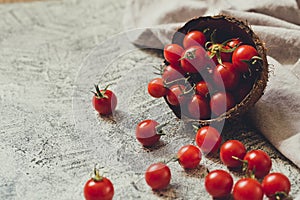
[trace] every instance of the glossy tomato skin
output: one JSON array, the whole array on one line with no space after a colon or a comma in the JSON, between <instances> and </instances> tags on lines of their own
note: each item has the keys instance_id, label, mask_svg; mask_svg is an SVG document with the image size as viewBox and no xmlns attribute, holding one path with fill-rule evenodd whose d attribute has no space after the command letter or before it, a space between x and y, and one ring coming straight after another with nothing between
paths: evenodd
<instances>
[{"instance_id":1,"label":"glossy tomato skin","mask_svg":"<svg viewBox=\"0 0 300 200\"><path fill-rule=\"evenodd\" d=\"M239 82L240 76L239 72L235 69L232 63L227 62L223 62L222 66L221 64L217 65L215 69L214 70L213 77L215 84L216 85L221 88L225 87L225 90L234 90L237 86Z\"/></svg>"},{"instance_id":2,"label":"glossy tomato skin","mask_svg":"<svg viewBox=\"0 0 300 200\"><path fill-rule=\"evenodd\" d=\"M147 184L154 190L161 190L167 188L168 184L169 185L171 178L171 172L169 168L166 164L162 163L154 163L156 164L151 164L147 169L145 173L145 179Z\"/></svg>"},{"instance_id":3,"label":"glossy tomato skin","mask_svg":"<svg viewBox=\"0 0 300 200\"><path fill-rule=\"evenodd\" d=\"M210 105L212 113L218 116L224 113L235 106L236 103L235 102L234 98L230 92L217 92L211 97L210 101Z\"/></svg>"},{"instance_id":4,"label":"glossy tomato skin","mask_svg":"<svg viewBox=\"0 0 300 200\"><path fill-rule=\"evenodd\" d=\"M109 200L113 199L114 193L114 189L113 185L110 180L104 177L101 180L97 181L91 179L87 181L84 187L84 196L86 200Z\"/></svg>"},{"instance_id":5,"label":"glossy tomato skin","mask_svg":"<svg viewBox=\"0 0 300 200\"><path fill-rule=\"evenodd\" d=\"M156 128L159 124L159 123L154 120L148 119L142 121L137 125L136 130L136 138L143 146L148 147L152 146L157 143L160 139L161 135L157 133Z\"/></svg>"},{"instance_id":6,"label":"glossy tomato skin","mask_svg":"<svg viewBox=\"0 0 300 200\"><path fill-rule=\"evenodd\" d=\"M210 84L204 81L199 81L196 85L195 89L196 93L197 94L202 96L206 98L209 97L209 90L211 90L211 88L212 88Z\"/></svg>"},{"instance_id":7,"label":"glossy tomato skin","mask_svg":"<svg viewBox=\"0 0 300 200\"><path fill-rule=\"evenodd\" d=\"M209 126L205 126L200 128L199 128L196 134L195 139L196 143L202 151L202 152L206 154L215 152L219 149L222 139L222 138L219 131L213 127Z\"/></svg>"},{"instance_id":8,"label":"glossy tomato skin","mask_svg":"<svg viewBox=\"0 0 300 200\"><path fill-rule=\"evenodd\" d=\"M257 50L253 47L249 45L242 45L235 49L235 50L233 53L232 58L232 62L236 69L242 73L247 73L249 70L249 64L242 61L245 61L243 60L250 61L254 56L258 56L258 54Z\"/></svg>"},{"instance_id":9,"label":"glossy tomato skin","mask_svg":"<svg viewBox=\"0 0 300 200\"><path fill-rule=\"evenodd\" d=\"M164 82L162 78L154 78L156 79L152 79L148 84L148 92L152 97L156 98L160 98L166 95L167 93L167 88L165 86Z\"/></svg>"},{"instance_id":10,"label":"glossy tomato skin","mask_svg":"<svg viewBox=\"0 0 300 200\"><path fill-rule=\"evenodd\" d=\"M181 67L179 66L173 65L169 65L165 67L162 74L162 79L167 83L169 83L177 80L184 79L184 75L185 73Z\"/></svg>"},{"instance_id":11,"label":"glossy tomato skin","mask_svg":"<svg viewBox=\"0 0 300 200\"><path fill-rule=\"evenodd\" d=\"M224 165L225 165L228 167L237 168L235 167L240 167L242 164L241 159L242 161L246 153L247 152L245 147L244 144L237 140L229 140L222 144L222 145L220 149L220 158ZM234 156L241 160L238 160L231 158Z\"/></svg>"},{"instance_id":12,"label":"glossy tomato skin","mask_svg":"<svg viewBox=\"0 0 300 200\"><path fill-rule=\"evenodd\" d=\"M164 57L170 64L179 65L181 56L183 51L184 51L182 47L177 44L169 44L164 47Z\"/></svg>"},{"instance_id":13,"label":"glossy tomato skin","mask_svg":"<svg viewBox=\"0 0 300 200\"><path fill-rule=\"evenodd\" d=\"M263 192L261 184L256 180L251 178L242 178L236 182L233 188L233 196L234 200L262 200L263 198Z\"/></svg>"},{"instance_id":14,"label":"glossy tomato skin","mask_svg":"<svg viewBox=\"0 0 300 200\"><path fill-rule=\"evenodd\" d=\"M106 90L104 94L108 98L102 97L101 98L94 95L92 99L92 103L95 110L101 115L109 115L113 113L114 113L115 110L117 105L117 98L115 94L110 90ZM100 92L103 92L103 90L100 90Z\"/></svg>"},{"instance_id":15,"label":"glossy tomato skin","mask_svg":"<svg viewBox=\"0 0 300 200\"><path fill-rule=\"evenodd\" d=\"M182 55L182 57L180 63L183 69L186 73L200 73L203 69L204 71L206 64L207 66L208 60L207 62L206 51L200 46L192 46L184 51Z\"/></svg>"},{"instance_id":16,"label":"glossy tomato skin","mask_svg":"<svg viewBox=\"0 0 300 200\"><path fill-rule=\"evenodd\" d=\"M247 161L247 173L255 171L255 177L260 179L267 175L269 173L272 166L272 163L270 158L268 154L265 152L261 150L252 150L248 152L247 152L243 160Z\"/></svg>"},{"instance_id":17,"label":"glossy tomato skin","mask_svg":"<svg viewBox=\"0 0 300 200\"><path fill-rule=\"evenodd\" d=\"M188 33L187 33L185 37L184 36L183 45L185 49L186 49L192 46L198 46L196 45L203 46L204 46L206 41L206 38L204 34L200 31L192 31Z\"/></svg>"},{"instance_id":18,"label":"glossy tomato skin","mask_svg":"<svg viewBox=\"0 0 300 200\"><path fill-rule=\"evenodd\" d=\"M188 105L188 115L194 119L208 119L210 116L210 109L208 101L205 97L195 94L197 95L193 95L193 97L189 100Z\"/></svg>"},{"instance_id":19,"label":"glossy tomato skin","mask_svg":"<svg viewBox=\"0 0 300 200\"><path fill-rule=\"evenodd\" d=\"M180 165L185 169L191 169L196 168L199 164L202 158L202 154L200 150L197 146L191 145L186 145L182 147L181 147L178 152L177 154L177 158Z\"/></svg>"},{"instance_id":20,"label":"glossy tomato skin","mask_svg":"<svg viewBox=\"0 0 300 200\"><path fill-rule=\"evenodd\" d=\"M227 197L231 192L233 184L233 179L231 175L227 172L223 170L213 170L206 175L205 180L205 188L206 190L212 197L217 198Z\"/></svg>"},{"instance_id":21,"label":"glossy tomato skin","mask_svg":"<svg viewBox=\"0 0 300 200\"><path fill-rule=\"evenodd\" d=\"M186 88L185 86L180 84L178 84L171 86L169 89L166 97L168 102L172 105L175 106L183 105L183 104L186 100L186 98L184 92Z\"/></svg>"},{"instance_id":22,"label":"glossy tomato skin","mask_svg":"<svg viewBox=\"0 0 300 200\"><path fill-rule=\"evenodd\" d=\"M262 187L265 195L271 200L276 200L276 194L280 196L279 192L280 193L284 193L286 196L284 197L287 197L290 191L291 185L290 181L289 180L284 174L276 172L266 175L262 182Z\"/></svg>"}]
</instances>

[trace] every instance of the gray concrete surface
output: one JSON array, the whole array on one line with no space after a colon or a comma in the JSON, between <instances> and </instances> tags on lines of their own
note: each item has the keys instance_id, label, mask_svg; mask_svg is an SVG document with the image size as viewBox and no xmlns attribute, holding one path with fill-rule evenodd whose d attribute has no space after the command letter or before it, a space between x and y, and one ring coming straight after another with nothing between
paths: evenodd
<instances>
[{"instance_id":1,"label":"gray concrete surface","mask_svg":"<svg viewBox=\"0 0 300 200\"><path fill-rule=\"evenodd\" d=\"M90 54L91 50L103 41L122 30L121 21L125 6L125 1L114 0L108 1L91 0L87 1L66 0L20 4L0 5L0 100L1 104L0 115L0 199L83 199L82 188L96 162L103 166L105 175L115 184L115 199L210 199L203 186L203 176L207 169L223 168L216 155L204 158L198 169L184 172L177 163L170 163L173 177L169 188L161 192L152 192L142 179L138 184L140 191L136 190L130 183L142 178L146 165L169 158L181 145L192 142L193 132L187 128L186 124L175 119L162 100L155 100L148 97L144 87L151 75L151 64L160 63L160 58L155 54L143 51L135 51L112 60L111 65L107 68L102 68L101 49L97 48ZM286 159L275 149L247 122L247 118L243 118L239 121L231 123L226 126L223 133L225 139L236 138L244 141L248 149L260 148L270 153L273 163L273 171L283 172L292 180L292 197L300 192L299 169ZM90 101L93 82L105 83L110 81L119 98L118 110L113 120L98 117L92 109ZM171 120L165 128L169 133L157 147L151 150L142 149L133 136L136 123L145 118L154 118L160 121ZM113 43L103 48L108 52L117 53L122 43ZM234 172L235 180L240 177L239 173ZM99 60L99 72L95 67ZM129 95L129 90L134 92ZM104 63L110 63L108 59Z\"/></svg>"}]
</instances>

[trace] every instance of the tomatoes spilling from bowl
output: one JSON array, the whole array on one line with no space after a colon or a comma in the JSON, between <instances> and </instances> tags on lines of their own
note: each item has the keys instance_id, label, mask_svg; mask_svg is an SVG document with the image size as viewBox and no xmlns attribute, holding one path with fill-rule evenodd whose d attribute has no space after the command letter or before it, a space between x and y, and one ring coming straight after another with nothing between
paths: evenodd
<instances>
[{"instance_id":1,"label":"tomatoes spilling from bowl","mask_svg":"<svg viewBox=\"0 0 300 200\"><path fill-rule=\"evenodd\" d=\"M165 64L161 68L161 77L150 81L148 85L148 91L151 96L157 98L164 97L170 107L180 119L183 115L189 119L201 120L207 120L216 118L225 113L245 99L253 87L262 64L261 59L255 46L247 43L238 38L230 38L224 41L217 41L213 38L216 34L214 30L210 35L199 30L193 30L184 35L181 45L173 43L165 46L164 51Z\"/></svg>"}]
</instances>

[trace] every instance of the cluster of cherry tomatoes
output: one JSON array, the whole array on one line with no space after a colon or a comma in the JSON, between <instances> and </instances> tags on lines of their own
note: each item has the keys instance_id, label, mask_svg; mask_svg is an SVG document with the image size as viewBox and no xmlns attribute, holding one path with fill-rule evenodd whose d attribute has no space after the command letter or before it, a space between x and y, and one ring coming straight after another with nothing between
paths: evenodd
<instances>
[{"instance_id":1,"label":"cluster of cherry tomatoes","mask_svg":"<svg viewBox=\"0 0 300 200\"><path fill-rule=\"evenodd\" d=\"M200 164L202 157L202 153L207 154L215 153L220 149L219 154L221 162L230 169L242 169L245 173L245 177L240 179L234 184L233 178L229 172L220 169L214 170L208 173L205 178L205 187L208 193L214 198L228 199L232 195L233 199L238 200L263 200L264 193L270 199L283 199L287 198L291 187L289 179L284 175L280 173L269 173L271 169L272 163L268 154L261 150L253 150L247 151L243 143L237 140L229 140L221 145L222 138L218 130L210 126L203 126L197 130L195 138L196 145L189 144L181 147L178 151L176 155L172 160L177 161L185 169L191 169L195 168ZM167 188L171 180L171 170L166 163L159 162L150 165L146 170L145 175L145 182L154 190L159 190ZM161 127L155 120L144 120L137 125L136 132L136 138L144 146L150 147L156 144L159 140L162 134ZM258 180L262 180L261 184Z\"/></svg>"},{"instance_id":2,"label":"cluster of cherry tomatoes","mask_svg":"<svg viewBox=\"0 0 300 200\"><path fill-rule=\"evenodd\" d=\"M167 65L163 65L160 71L162 77L151 80L148 85L148 91L151 96L157 98L164 97L170 106L175 109L180 110L180 113L190 118L204 120L219 116L230 109L243 100L252 88L257 76L257 72L261 69L261 59L255 47L245 43L238 38L231 38L222 42L215 41L215 31L210 34L210 40L208 41L206 35L200 31L194 30L185 35L182 46L175 44L166 45L164 49L164 57Z\"/></svg>"},{"instance_id":3,"label":"cluster of cherry tomatoes","mask_svg":"<svg viewBox=\"0 0 300 200\"><path fill-rule=\"evenodd\" d=\"M252 45L246 44L238 38L232 38L221 43L214 40L215 31L211 33L210 39L202 32L196 30L190 32L184 37L182 46L175 44L165 45L164 52L166 63L161 70L162 77L151 80L148 85L148 91L151 96L157 98L164 97L169 104L177 109L179 108L182 114L192 119L208 119L212 116L218 116L242 101L252 88L261 65L259 56L257 51ZM230 169L242 169L246 176L238 180L235 184L230 173L224 170L219 169L208 172L205 178L205 188L212 197L224 199L231 196L236 200L261 200L265 194L269 199L285 199L290 191L290 181L286 176L280 173L269 173L272 165L270 157L263 150L251 150L247 152L245 147L240 141L234 140L227 141L221 145L222 139L220 132L212 126L204 126L197 129L195 140L196 145L190 144L181 147L172 160L177 162L185 169L192 169L198 167L204 154L210 154L219 151L222 163ZM114 186L108 178L100 176L99 171L95 169L93 177L87 181L84 187L84 195L87 200L111 200L114 195ZM142 121L137 125L135 133L137 141L147 148L156 144L164 134L162 130L163 126L154 120L147 119ZM145 172L145 182L154 190L159 190L167 188L171 180L171 171L167 163L158 162L150 165ZM115 112L117 104L117 96L107 87L101 90L96 84L92 102L95 110L101 115L109 115Z\"/></svg>"}]
</instances>

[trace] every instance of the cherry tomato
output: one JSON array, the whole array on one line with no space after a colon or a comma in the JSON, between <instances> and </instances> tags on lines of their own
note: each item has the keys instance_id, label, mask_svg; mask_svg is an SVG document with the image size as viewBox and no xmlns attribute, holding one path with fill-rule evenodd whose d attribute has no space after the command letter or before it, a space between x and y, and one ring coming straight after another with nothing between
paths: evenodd
<instances>
[{"instance_id":1,"label":"cherry tomato","mask_svg":"<svg viewBox=\"0 0 300 200\"><path fill-rule=\"evenodd\" d=\"M215 93L211 98L210 103L211 110L213 114L214 113L217 117L218 116L224 113L230 109L235 106L235 102L234 98L231 93L227 92L217 92L219 93Z\"/></svg>"},{"instance_id":2,"label":"cherry tomato","mask_svg":"<svg viewBox=\"0 0 300 200\"><path fill-rule=\"evenodd\" d=\"M263 192L261 184L256 180L251 178L242 178L236 182L233 188L233 196L234 200L262 200L264 195Z\"/></svg>"},{"instance_id":3,"label":"cherry tomato","mask_svg":"<svg viewBox=\"0 0 300 200\"><path fill-rule=\"evenodd\" d=\"M99 89L98 85L95 85L96 92L94 92L94 95L92 99L92 103L95 110L101 115L108 115L112 114L115 110L117 105L117 98L115 94L110 90L107 89L108 85L105 89L101 90Z\"/></svg>"},{"instance_id":4,"label":"cherry tomato","mask_svg":"<svg viewBox=\"0 0 300 200\"><path fill-rule=\"evenodd\" d=\"M215 170L208 173L205 178L205 188L208 193L213 197L216 198L227 197L231 192L233 184L233 179L231 175L227 172L223 170Z\"/></svg>"},{"instance_id":5,"label":"cherry tomato","mask_svg":"<svg viewBox=\"0 0 300 200\"><path fill-rule=\"evenodd\" d=\"M271 200L286 199L284 198L288 197L289 191L290 193L291 184L289 180L284 174L275 172L276 173L271 173L265 176L265 177L262 182L262 187L265 195Z\"/></svg>"},{"instance_id":6,"label":"cherry tomato","mask_svg":"<svg viewBox=\"0 0 300 200\"><path fill-rule=\"evenodd\" d=\"M148 92L151 96L156 98L160 98L166 95L167 93L167 88L165 86L164 82L162 78L156 78L152 80L148 83Z\"/></svg>"},{"instance_id":7,"label":"cherry tomato","mask_svg":"<svg viewBox=\"0 0 300 200\"><path fill-rule=\"evenodd\" d=\"M199 81L196 85L195 89L197 94L198 94L204 97L208 97L210 88L211 88L210 84L204 81Z\"/></svg>"},{"instance_id":8,"label":"cherry tomato","mask_svg":"<svg viewBox=\"0 0 300 200\"><path fill-rule=\"evenodd\" d=\"M252 173L254 172L255 177L260 179L267 175L270 171L272 164L271 160L268 154L265 152L261 150L252 150L248 152L247 152L243 160L246 161L247 161L247 173Z\"/></svg>"},{"instance_id":9,"label":"cherry tomato","mask_svg":"<svg viewBox=\"0 0 300 200\"><path fill-rule=\"evenodd\" d=\"M184 77L185 72L183 70L180 66L173 65L169 65L165 67L162 74L162 79L168 83L178 80L183 79Z\"/></svg>"},{"instance_id":10,"label":"cherry tomato","mask_svg":"<svg viewBox=\"0 0 300 200\"><path fill-rule=\"evenodd\" d=\"M225 90L231 90L235 89L239 82L240 76L239 72L233 67L232 63L227 62L223 62L222 66L221 64L217 65L215 69L214 68L213 79L214 81L217 86L223 88L224 86Z\"/></svg>"},{"instance_id":11,"label":"cherry tomato","mask_svg":"<svg viewBox=\"0 0 300 200\"><path fill-rule=\"evenodd\" d=\"M184 85L177 84L170 87L166 97L168 102L172 105L176 106L181 105L185 102L186 98L184 93L186 88Z\"/></svg>"},{"instance_id":12,"label":"cherry tomato","mask_svg":"<svg viewBox=\"0 0 300 200\"><path fill-rule=\"evenodd\" d=\"M164 49L164 58L171 64L179 65L178 64L180 63L180 59L183 51L184 51L182 47L177 44L168 44L170 45L166 45Z\"/></svg>"},{"instance_id":13,"label":"cherry tomato","mask_svg":"<svg viewBox=\"0 0 300 200\"><path fill-rule=\"evenodd\" d=\"M197 145L199 146L203 153L207 153L205 154L216 152L220 146L222 139L222 138L218 130L213 127L209 126L206 126L199 128L196 134L195 139Z\"/></svg>"},{"instance_id":14,"label":"cherry tomato","mask_svg":"<svg viewBox=\"0 0 300 200\"><path fill-rule=\"evenodd\" d=\"M182 55L181 62L180 62L182 67L185 72L190 73L198 73L202 71L205 67L207 63L206 51L200 46L192 46L184 51Z\"/></svg>"},{"instance_id":15,"label":"cherry tomato","mask_svg":"<svg viewBox=\"0 0 300 200\"><path fill-rule=\"evenodd\" d=\"M199 148L193 145L186 145L182 147L181 147L178 152L177 155L178 161L181 166L185 169L191 169L196 168L199 164L202 158L202 154Z\"/></svg>"},{"instance_id":16,"label":"cherry tomato","mask_svg":"<svg viewBox=\"0 0 300 200\"><path fill-rule=\"evenodd\" d=\"M169 185L171 178L171 172L169 168L166 164L162 163L154 163L156 164L151 164L147 169L145 173L145 179L147 184L154 190L160 190L164 189Z\"/></svg>"},{"instance_id":17,"label":"cherry tomato","mask_svg":"<svg viewBox=\"0 0 300 200\"><path fill-rule=\"evenodd\" d=\"M196 46L199 45L204 46L206 41L206 37L205 36L202 32L198 31L192 31L188 33L187 34L184 38L183 43L184 48L186 49L192 46Z\"/></svg>"},{"instance_id":18,"label":"cherry tomato","mask_svg":"<svg viewBox=\"0 0 300 200\"><path fill-rule=\"evenodd\" d=\"M159 123L154 120L148 119L146 120L144 120L139 123L136 128L136 138L143 146L148 147L152 146L158 142L162 134L162 132L157 133L157 128L159 125Z\"/></svg>"},{"instance_id":19,"label":"cherry tomato","mask_svg":"<svg viewBox=\"0 0 300 200\"><path fill-rule=\"evenodd\" d=\"M233 53L232 58L232 62L236 69L242 73L247 73L249 70L249 64L243 61L250 61L254 56L258 56L258 54L257 50L253 47L249 45L242 45L235 49L235 50Z\"/></svg>"},{"instance_id":20,"label":"cherry tomato","mask_svg":"<svg viewBox=\"0 0 300 200\"><path fill-rule=\"evenodd\" d=\"M193 96L188 103L188 110L189 116L195 119L208 119L210 116L210 109L208 101L206 98L200 95L193 95Z\"/></svg>"},{"instance_id":21,"label":"cherry tomato","mask_svg":"<svg viewBox=\"0 0 300 200\"><path fill-rule=\"evenodd\" d=\"M233 48L237 47L242 43L240 39L238 38L234 38L232 39L228 42L226 43L226 47Z\"/></svg>"},{"instance_id":22,"label":"cherry tomato","mask_svg":"<svg viewBox=\"0 0 300 200\"><path fill-rule=\"evenodd\" d=\"M236 140L228 140L221 146L220 151L220 158L224 165L225 165L228 167L238 167L242 165L241 159L242 161L246 153L246 149L244 145L240 141ZM239 160L234 159L233 156L238 158Z\"/></svg>"},{"instance_id":23,"label":"cherry tomato","mask_svg":"<svg viewBox=\"0 0 300 200\"><path fill-rule=\"evenodd\" d=\"M114 189L113 185L109 179L104 177L100 176L98 170L95 170L95 173L93 178L89 179L86 183L84 187L84 196L86 200L109 200L113 199L114 193Z\"/></svg>"}]
</instances>

